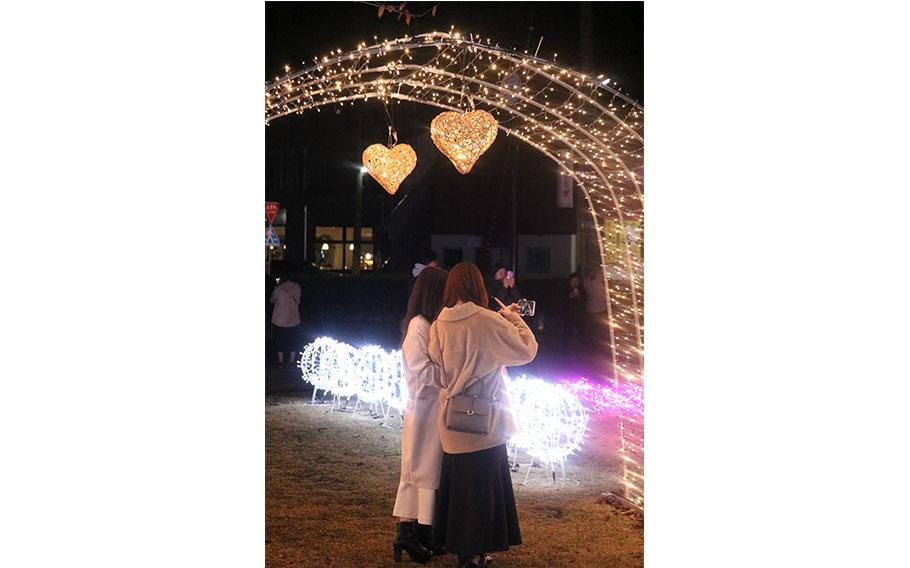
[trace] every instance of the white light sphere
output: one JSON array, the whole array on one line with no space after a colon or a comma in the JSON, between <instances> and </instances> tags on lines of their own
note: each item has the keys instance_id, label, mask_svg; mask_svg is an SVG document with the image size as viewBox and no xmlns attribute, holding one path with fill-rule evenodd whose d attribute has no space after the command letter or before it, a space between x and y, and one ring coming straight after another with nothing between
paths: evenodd
<instances>
[{"instance_id":1,"label":"white light sphere","mask_svg":"<svg viewBox=\"0 0 910 568\"><path fill-rule=\"evenodd\" d=\"M338 397L349 398L357 394L361 389L360 356L359 350L348 344L339 342L333 354L334 358L331 373L331 386L327 389Z\"/></svg>"},{"instance_id":2,"label":"white light sphere","mask_svg":"<svg viewBox=\"0 0 910 568\"><path fill-rule=\"evenodd\" d=\"M404 376L404 366L401 350L385 351L380 346L368 345L359 349L327 337L320 337L303 349L300 365L304 379L312 383L315 388L329 392L338 397L351 397L355 395L365 403L383 403L404 412L408 401L408 391ZM562 386L524 375L511 379L506 374L506 381L510 410L518 432L509 443L546 464L562 463L566 457L580 448L587 428L588 415L578 398Z\"/></svg>"},{"instance_id":3,"label":"white light sphere","mask_svg":"<svg viewBox=\"0 0 910 568\"><path fill-rule=\"evenodd\" d=\"M404 376L404 367L403 356L401 350L393 350L388 356L383 378L387 388L387 397L386 401L391 407L401 411L405 410L407 405L409 395L407 386Z\"/></svg>"},{"instance_id":4,"label":"white light sphere","mask_svg":"<svg viewBox=\"0 0 910 568\"><path fill-rule=\"evenodd\" d=\"M547 464L560 463L569 455L580 448L587 428L588 415L578 398L561 387L537 378L530 378L523 375L508 381L508 392L512 415L518 431L511 441L521 450Z\"/></svg>"},{"instance_id":5,"label":"white light sphere","mask_svg":"<svg viewBox=\"0 0 910 568\"><path fill-rule=\"evenodd\" d=\"M299 365L304 380L313 384L315 390L328 390L335 385L334 375L338 349L340 344L334 339L327 337L319 337L305 347L301 354L301 359Z\"/></svg>"},{"instance_id":6,"label":"white light sphere","mask_svg":"<svg viewBox=\"0 0 910 568\"><path fill-rule=\"evenodd\" d=\"M390 389L385 377L389 354L377 345L369 345L360 348L358 352L358 367L359 381L357 393L358 399L364 402L371 403L383 402L388 398Z\"/></svg>"}]
</instances>

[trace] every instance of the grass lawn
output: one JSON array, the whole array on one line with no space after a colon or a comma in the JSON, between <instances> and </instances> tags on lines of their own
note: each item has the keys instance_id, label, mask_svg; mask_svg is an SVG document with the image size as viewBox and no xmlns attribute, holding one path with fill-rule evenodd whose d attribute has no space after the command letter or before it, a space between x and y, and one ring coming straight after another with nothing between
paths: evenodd
<instances>
[{"instance_id":1,"label":"grass lawn","mask_svg":"<svg viewBox=\"0 0 910 568\"><path fill-rule=\"evenodd\" d=\"M391 547L395 527L391 516L400 470L400 429L383 427L363 409L355 415L349 412L331 412L328 405L309 405L309 397L301 394L269 395L266 400L266 567L394 567ZM621 464L616 453L618 428L615 417L600 415L591 418L588 437L580 454L572 455L567 462L567 482L555 482L546 468L532 468L528 483L522 486L527 472L527 457L520 457L521 468L513 476L523 543L508 552L495 553L491 567L643 567L643 526L641 517L608 504L602 494L619 488L615 480ZM456 566L455 555L437 557L426 566Z\"/></svg>"}]
</instances>

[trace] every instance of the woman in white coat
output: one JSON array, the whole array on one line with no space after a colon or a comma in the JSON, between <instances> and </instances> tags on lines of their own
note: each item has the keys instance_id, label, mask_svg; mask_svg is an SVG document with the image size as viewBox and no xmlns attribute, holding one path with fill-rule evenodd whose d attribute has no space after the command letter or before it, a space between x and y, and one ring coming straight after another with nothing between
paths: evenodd
<instances>
[{"instance_id":1,"label":"woman in white coat","mask_svg":"<svg viewBox=\"0 0 910 568\"><path fill-rule=\"evenodd\" d=\"M436 422L439 409L438 368L429 358L427 348L430 327L442 307L442 296L446 280L446 271L433 267L425 267L418 276L409 299L406 315L402 322L404 376L408 390L408 400L404 418L402 441L401 475L393 512L397 520L397 533L393 547L396 562L400 562L402 551L406 551L412 560L421 563L427 562L433 554L445 554L445 549L431 545L431 527L443 453Z\"/></svg>"}]
</instances>

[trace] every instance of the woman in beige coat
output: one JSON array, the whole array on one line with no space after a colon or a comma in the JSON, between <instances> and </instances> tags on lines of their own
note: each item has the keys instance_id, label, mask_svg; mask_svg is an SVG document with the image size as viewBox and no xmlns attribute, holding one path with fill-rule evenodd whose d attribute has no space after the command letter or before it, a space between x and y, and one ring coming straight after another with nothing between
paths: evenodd
<instances>
[{"instance_id":1,"label":"woman in beige coat","mask_svg":"<svg viewBox=\"0 0 910 568\"><path fill-rule=\"evenodd\" d=\"M518 306L513 304L498 311L487 309L487 295L479 269L471 263L461 262L450 271L443 296L444 307L430 329L429 357L440 366L440 408L437 424L443 451L443 457L433 523L433 543L459 555L459 567L486 566L486 552L508 550L511 545L521 544L521 539L505 443L516 433L504 382L504 367L528 364L536 355L538 346L532 332L517 313Z\"/></svg>"},{"instance_id":2,"label":"woman in beige coat","mask_svg":"<svg viewBox=\"0 0 910 568\"><path fill-rule=\"evenodd\" d=\"M442 459L442 449L436 425L438 410L438 367L429 360L427 348L430 326L442 306L442 295L446 279L446 271L429 266L420 271L409 299L406 315L402 322L403 341L402 348L404 376L408 390L408 400L404 417L400 482L392 515L398 519L397 534L393 547L396 562L401 560L402 551L406 551L414 562L426 562L433 553L444 554L444 549L431 546L431 524Z\"/></svg>"}]
</instances>

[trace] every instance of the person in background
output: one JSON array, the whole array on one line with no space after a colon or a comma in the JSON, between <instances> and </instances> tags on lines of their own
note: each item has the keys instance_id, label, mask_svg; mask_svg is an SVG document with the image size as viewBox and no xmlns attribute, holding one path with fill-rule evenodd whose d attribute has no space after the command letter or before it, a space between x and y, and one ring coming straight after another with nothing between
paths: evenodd
<instances>
[{"instance_id":1,"label":"person in background","mask_svg":"<svg viewBox=\"0 0 910 568\"><path fill-rule=\"evenodd\" d=\"M283 268L276 271L276 286L270 296L270 301L274 306L271 321L275 338L275 345L278 352L278 365L283 368L285 362L284 358L285 352L289 354L288 364L294 364L296 357L296 351L301 321L299 307L301 296L301 286L289 279L287 270Z\"/></svg>"},{"instance_id":2,"label":"person in background","mask_svg":"<svg viewBox=\"0 0 910 568\"><path fill-rule=\"evenodd\" d=\"M499 306L495 300L497 299L507 306L518 301L523 298L522 294L517 288L514 273L510 272L502 263L498 263L493 267L492 278L489 282L489 298L488 305L491 309L498 310Z\"/></svg>"},{"instance_id":3,"label":"person in background","mask_svg":"<svg viewBox=\"0 0 910 568\"><path fill-rule=\"evenodd\" d=\"M430 327L442 307L442 298L447 272L429 265L420 272L409 298L406 313L401 325L403 370L408 392L408 400L404 417L401 447L401 474L393 511L396 522L397 534L393 543L394 559L400 563L402 550L406 551L412 560L421 563L428 561L431 555L445 554L445 548L432 546L431 539L433 515L443 453L436 425L438 410L438 368L428 357L428 340Z\"/></svg>"},{"instance_id":4,"label":"person in background","mask_svg":"<svg viewBox=\"0 0 910 568\"><path fill-rule=\"evenodd\" d=\"M433 250L428 250L421 255L419 263L418 261L412 270L412 275L416 278L425 267L438 267L438 256Z\"/></svg>"},{"instance_id":5,"label":"person in background","mask_svg":"<svg viewBox=\"0 0 910 568\"><path fill-rule=\"evenodd\" d=\"M563 347L565 353L575 351L584 340L584 335L587 331L586 326L586 304L587 296L579 274L575 272L569 276L567 291L565 298L565 309L563 313L564 322Z\"/></svg>"},{"instance_id":6,"label":"person in background","mask_svg":"<svg viewBox=\"0 0 910 568\"><path fill-rule=\"evenodd\" d=\"M538 345L533 333L518 314L518 304L512 304L496 312L487 308L488 297L481 272L471 262L461 262L450 270L443 295L443 308L430 329L429 344L430 359L439 365L440 406L437 426L443 450L443 456L433 522L433 543L457 554L459 568L486 567L486 552L503 551L522 543L506 447L507 441L517 433L504 380L505 367L527 364L536 357ZM466 432L477 424L467 427L462 420L449 422L449 405L472 397L482 413L458 413L462 416L480 415L484 427Z\"/></svg>"}]
</instances>

